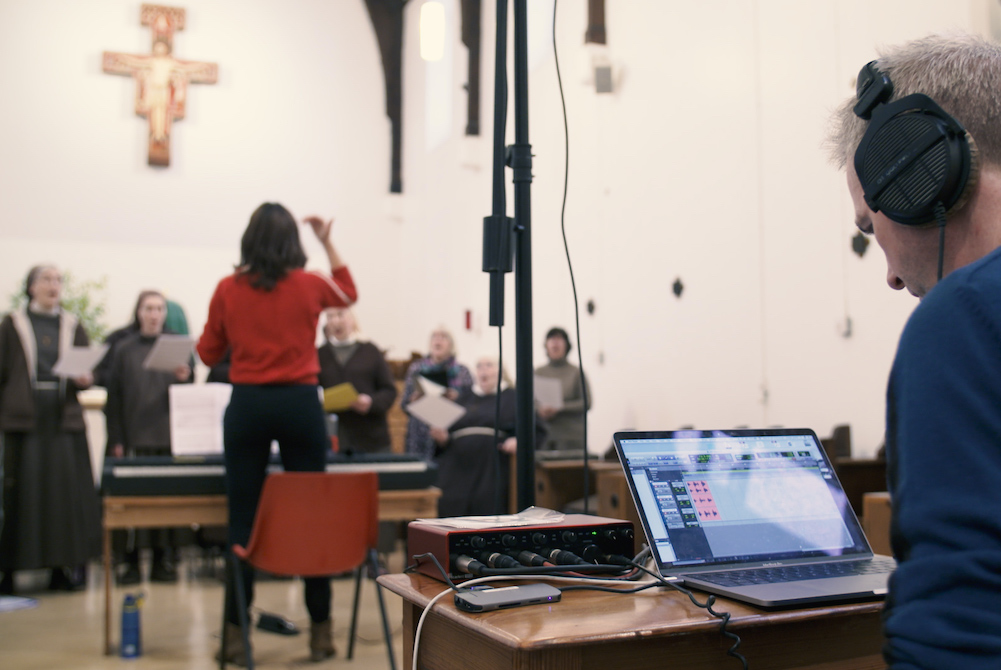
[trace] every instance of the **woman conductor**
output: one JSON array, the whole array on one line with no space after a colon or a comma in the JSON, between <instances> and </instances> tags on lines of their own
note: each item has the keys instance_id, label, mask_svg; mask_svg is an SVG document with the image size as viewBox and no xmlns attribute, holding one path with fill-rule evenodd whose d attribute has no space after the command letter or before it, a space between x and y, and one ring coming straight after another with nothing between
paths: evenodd
<instances>
[{"instance_id":1,"label":"woman conductor","mask_svg":"<svg viewBox=\"0 0 1001 670\"><path fill-rule=\"evenodd\" d=\"M231 351L230 380L234 386L223 424L229 519L229 542L247 546L266 471L272 440L278 442L285 471L324 471L329 445L323 411L317 391L319 364L314 344L319 314L328 307L346 307L357 299L351 274L338 255L330 238L332 223L313 216L304 219L324 247L332 270L330 274L304 271L306 258L300 244L296 221L281 204L265 203L254 212L241 241L241 263L235 272L220 281L211 300L207 322L196 349L204 364L213 366ZM311 621L310 652L315 662L334 655L330 615L332 589L327 578L306 578L305 598ZM233 587L228 589L226 637L227 660L239 664L247 659L242 643ZM244 573L248 607L253 597L253 576L249 570Z\"/></svg>"}]
</instances>

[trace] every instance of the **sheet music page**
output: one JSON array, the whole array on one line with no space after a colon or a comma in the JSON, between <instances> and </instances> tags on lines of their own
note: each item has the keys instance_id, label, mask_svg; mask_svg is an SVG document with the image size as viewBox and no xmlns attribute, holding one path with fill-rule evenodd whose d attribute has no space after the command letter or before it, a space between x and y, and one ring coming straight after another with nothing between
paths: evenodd
<instances>
[{"instance_id":1,"label":"sheet music page","mask_svg":"<svg viewBox=\"0 0 1001 670\"><path fill-rule=\"evenodd\" d=\"M541 507L532 506L516 514L470 516L424 519L418 519L412 523L446 528L465 529L478 529L501 528L511 526L523 526L562 523L567 516L561 512Z\"/></svg>"},{"instance_id":2,"label":"sheet music page","mask_svg":"<svg viewBox=\"0 0 1001 670\"><path fill-rule=\"evenodd\" d=\"M72 347L67 351L61 351L59 357L52 370L53 374L60 377L75 378L91 372L107 353L108 345L103 344L95 348L85 347Z\"/></svg>"},{"instance_id":3,"label":"sheet music page","mask_svg":"<svg viewBox=\"0 0 1001 670\"><path fill-rule=\"evenodd\" d=\"M228 405L232 389L231 385L220 383L208 383L204 384L172 384L169 389L171 444L173 456L223 453L222 423L224 411Z\"/></svg>"},{"instance_id":4,"label":"sheet music page","mask_svg":"<svg viewBox=\"0 0 1001 670\"><path fill-rule=\"evenodd\" d=\"M345 382L323 390L323 404L325 412L336 412L349 409L351 405L359 396L357 389L349 382Z\"/></svg>"},{"instance_id":5,"label":"sheet music page","mask_svg":"<svg viewBox=\"0 0 1001 670\"><path fill-rule=\"evenodd\" d=\"M464 408L448 399L440 396L425 395L416 401L408 405L407 412L432 427L447 429L467 412Z\"/></svg>"},{"instance_id":6,"label":"sheet music page","mask_svg":"<svg viewBox=\"0 0 1001 670\"><path fill-rule=\"evenodd\" d=\"M562 409L564 405L562 384L559 379L537 375L534 378L534 396L537 403L541 406L553 407L558 410Z\"/></svg>"},{"instance_id":7,"label":"sheet music page","mask_svg":"<svg viewBox=\"0 0 1001 670\"><path fill-rule=\"evenodd\" d=\"M190 364L190 359L196 342L190 335L166 334L160 334L143 363L145 369L173 372L177 367Z\"/></svg>"},{"instance_id":8,"label":"sheet music page","mask_svg":"<svg viewBox=\"0 0 1001 670\"><path fill-rule=\"evenodd\" d=\"M428 396L443 396L447 392L448 388L429 379L423 376L419 375L417 379L423 393Z\"/></svg>"}]
</instances>

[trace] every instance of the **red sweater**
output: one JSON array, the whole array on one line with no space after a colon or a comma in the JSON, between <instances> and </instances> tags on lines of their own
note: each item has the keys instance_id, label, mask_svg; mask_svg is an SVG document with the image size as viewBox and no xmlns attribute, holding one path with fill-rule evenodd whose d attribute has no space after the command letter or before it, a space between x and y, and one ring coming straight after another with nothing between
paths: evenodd
<instances>
[{"instance_id":1,"label":"red sweater","mask_svg":"<svg viewBox=\"0 0 1001 670\"><path fill-rule=\"evenodd\" d=\"M332 276L304 270L292 270L270 291L254 289L246 276L236 273L220 281L211 300L207 322L197 346L198 355L207 366L214 366L231 349L230 381L235 384L263 385L268 384L318 384L319 365L315 343L318 318L323 310L330 307L345 307L355 302L357 295L352 276L346 266L333 271Z\"/></svg>"}]
</instances>

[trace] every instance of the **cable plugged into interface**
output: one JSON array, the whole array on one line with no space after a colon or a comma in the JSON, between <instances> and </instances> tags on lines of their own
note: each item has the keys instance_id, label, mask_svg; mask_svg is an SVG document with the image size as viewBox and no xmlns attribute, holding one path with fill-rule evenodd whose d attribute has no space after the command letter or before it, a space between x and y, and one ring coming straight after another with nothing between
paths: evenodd
<instances>
[{"instance_id":1,"label":"cable plugged into interface","mask_svg":"<svg viewBox=\"0 0 1001 670\"><path fill-rule=\"evenodd\" d=\"M573 553L569 551L561 549L555 549L543 548L541 552L543 556L548 558L548 560L557 565L575 565L588 564L585 560Z\"/></svg>"},{"instance_id":2,"label":"cable plugged into interface","mask_svg":"<svg viewBox=\"0 0 1001 670\"><path fill-rule=\"evenodd\" d=\"M547 561L545 557L537 553L526 550L515 552L508 552L514 558L522 565L530 567L537 567L546 565Z\"/></svg>"},{"instance_id":3,"label":"cable plugged into interface","mask_svg":"<svg viewBox=\"0 0 1001 670\"><path fill-rule=\"evenodd\" d=\"M480 553L480 561L492 568L521 568L522 564L516 559L507 554L485 551Z\"/></svg>"},{"instance_id":4,"label":"cable plugged into interface","mask_svg":"<svg viewBox=\"0 0 1001 670\"><path fill-rule=\"evenodd\" d=\"M484 563L468 555L452 555L451 561L454 572L478 575L486 575L487 566Z\"/></svg>"},{"instance_id":5,"label":"cable plugged into interface","mask_svg":"<svg viewBox=\"0 0 1001 670\"><path fill-rule=\"evenodd\" d=\"M611 555L603 553L598 546L593 544L587 546L582 553L586 562L590 563L609 564L613 565L630 566L634 565L633 561L621 555Z\"/></svg>"}]
</instances>

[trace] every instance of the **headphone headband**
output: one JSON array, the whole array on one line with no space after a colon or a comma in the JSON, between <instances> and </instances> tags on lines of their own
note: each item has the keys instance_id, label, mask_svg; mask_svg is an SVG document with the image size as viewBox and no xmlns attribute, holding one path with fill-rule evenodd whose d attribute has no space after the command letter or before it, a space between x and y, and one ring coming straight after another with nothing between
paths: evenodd
<instances>
[{"instance_id":1,"label":"headphone headband","mask_svg":"<svg viewBox=\"0 0 1001 670\"><path fill-rule=\"evenodd\" d=\"M893 94L893 85L888 76L876 68L876 61L870 61L861 69L857 78L856 87L857 102L853 109L856 115L865 120L869 119L873 110L876 106L887 102Z\"/></svg>"},{"instance_id":2,"label":"headphone headband","mask_svg":"<svg viewBox=\"0 0 1001 670\"><path fill-rule=\"evenodd\" d=\"M889 103L894 90L892 81L872 61L863 67L857 79L857 102L853 110L861 119L872 119L854 155L854 165L869 207L904 225L922 225L930 223L961 200L971 180L972 158L968 136L963 126L926 95L913 94Z\"/></svg>"}]
</instances>

